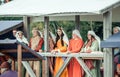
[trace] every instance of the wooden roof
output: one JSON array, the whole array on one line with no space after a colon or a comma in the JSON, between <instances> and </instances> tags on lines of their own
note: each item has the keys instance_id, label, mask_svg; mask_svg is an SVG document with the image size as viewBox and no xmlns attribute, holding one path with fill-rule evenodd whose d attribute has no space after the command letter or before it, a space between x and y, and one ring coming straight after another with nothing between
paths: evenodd
<instances>
[{"instance_id":1,"label":"wooden roof","mask_svg":"<svg viewBox=\"0 0 120 77\"><path fill-rule=\"evenodd\" d=\"M22 60L39 60L44 59L46 58L42 56L35 51L34 51L26 45L23 43L21 43L15 40L0 40L0 52L10 57L15 60L17 60L17 46L18 44L22 45Z\"/></svg>"}]
</instances>

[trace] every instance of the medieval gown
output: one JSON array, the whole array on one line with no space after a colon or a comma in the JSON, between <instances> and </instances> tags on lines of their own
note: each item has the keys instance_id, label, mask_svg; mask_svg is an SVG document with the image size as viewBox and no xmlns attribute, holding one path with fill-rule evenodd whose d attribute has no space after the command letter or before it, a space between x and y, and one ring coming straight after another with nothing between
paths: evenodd
<instances>
[{"instance_id":1,"label":"medieval gown","mask_svg":"<svg viewBox=\"0 0 120 77\"><path fill-rule=\"evenodd\" d=\"M63 64L65 59L65 57L56 57L54 71L54 76L56 76L56 75ZM62 46L60 38L57 42L57 46L56 46L55 50L59 49L61 53L63 53L67 51L67 46L64 42L64 46ZM68 71L66 67L60 76L61 77L68 77Z\"/></svg>"},{"instance_id":2,"label":"medieval gown","mask_svg":"<svg viewBox=\"0 0 120 77\"><path fill-rule=\"evenodd\" d=\"M42 45L43 47L44 42L43 38L42 38L38 36L34 38L32 37L30 40L30 45L29 43L30 48L36 51L37 52L39 52L39 50L42 50ZM30 61L30 65L31 65L36 75L36 77L41 77L41 62L39 61ZM27 75L26 77L28 77Z\"/></svg>"},{"instance_id":3,"label":"medieval gown","mask_svg":"<svg viewBox=\"0 0 120 77\"><path fill-rule=\"evenodd\" d=\"M94 77L100 77L100 72L99 65L95 65L98 64L96 63L100 61L87 60L85 60L86 65L87 65L90 70L90 71L93 76ZM85 47L83 48L84 50L85 51L89 49L91 49L92 52L97 51L98 51L99 47L99 44L97 40L94 40L92 43L91 47ZM86 77L88 77L87 73L85 76ZM86 41L85 45L87 43ZM90 63L92 64L89 64ZM98 74L98 75L97 76L97 74Z\"/></svg>"},{"instance_id":4,"label":"medieval gown","mask_svg":"<svg viewBox=\"0 0 120 77\"><path fill-rule=\"evenodd\" d=\"M82 77L82 68L79 64L77 60L74 58L72 58L68 66L68 77ZM76 40L75 39L71 39L69 43L68 51L71 51L71 53L76 53L80 52L81 49L83 45L83 42L81 38L80 38Z\"/></svg>"}]
</instances>

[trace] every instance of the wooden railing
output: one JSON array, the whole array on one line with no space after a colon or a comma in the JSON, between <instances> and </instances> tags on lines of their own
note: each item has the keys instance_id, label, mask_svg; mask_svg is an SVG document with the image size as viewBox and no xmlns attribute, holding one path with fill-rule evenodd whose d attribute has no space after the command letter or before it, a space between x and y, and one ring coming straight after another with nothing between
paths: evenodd
<instances>
[{"instance_id":1,"label":"wooden railing","mask_svg":"<svg viewBox=\"0 0 120 77\"><path fill-rule=\"evenodd\" d=\"M84 70L89 77L93 77L92 74L91 74L89 69L86 65L83 60L85 59L89 59L102 60L104 58L104 54L102 52L96 51L95 52L89 53L73 53L69 54L63 53L58 53L54 54L50 53L46 52L48 53L37 53L39 54L46 57L66 57L66 59L63 65L60 69L56 76L54 77L60 77L60 75L63 71L65 68L66 66L67 68L67 64L68 65L70 60L71 60L72 57L76 58L76 59Z\"/></svg>"}]
</instances>

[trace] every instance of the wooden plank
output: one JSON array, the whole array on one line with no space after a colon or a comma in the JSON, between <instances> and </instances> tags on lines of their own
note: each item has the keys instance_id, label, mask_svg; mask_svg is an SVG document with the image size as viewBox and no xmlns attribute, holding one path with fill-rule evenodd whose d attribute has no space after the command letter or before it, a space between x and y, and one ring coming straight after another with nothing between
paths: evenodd
<instances>
[{"instance_id":1,"label":"wooden plank","mask_svg":"<svg viewBox=\"0 0 120 77\"><path fill-rule=\"evenodd\" d=\"M44 48L45 52L49 50L49 43L48 39L49 41L48 36L49 32L48 34L49 31L48 29L49 23L49 17L44 17L44 22L45 26L44 33L44 43L45 47L44 45L45 50ZM42 65L43 68L42 73L43 71L42 76L43 77L49 77L49 72L48 68L49 70L48 63L49 65L47 58L46 59L46 60L42 62L43 67Z\"/></svg>"},{"instance_id":2,"label":"wooden plank","mask_svg":"<svg viewBox=\"0 0 120 77\"><path fill-rule=\"evenodd\" d=\"M30 37L30 17L25 16L23 17L24 29L24 34L27 38L29 41Z\"/></svg>"},{"instance_id":3,"label":"wooden plank","mask_svg":"<svg viewBox=\"0 0 120 77\"><path fill-rule=\"evenodd\" d=\"M31 67L27 61L22 61L23 66L24 66L28 73L29 73L30 77L36 77L36 76Z\"/></svg>"},{"instance_id":4,"label":"wooden plank","mask_svg":"<svg viewBox=\"0 0 120 77\"><path fill-rule=\"evenodd\" d=\"M81 30L80 29L80 16L79 15L75 15L75 24L76 22L75 29Z\"/></svg>"},{"instance_id":5,"label":"wooden plank","mask_svg":"<svg viewBox=\"0 0 120 77\"><path fill-rule=\"evenodd\" d=\"M12 60L12 70L15 71L15 60Z\"/></svg>"},{"instance_id":6,"label":"wooden plank","mask_svg":"<svg viewBox=\"0 0 120 77\"><path fill-rule=\"evenodd\" d=\"M48 52L44 53L37 53L43 56L50 57L62 57L60 56L67 57L81 57L86 59L90 58L88 59L103 59L103 53L101 52L94 51L97 53L71 53L73 54L60 53L53 54Z\"/></svg>"},{"instance_id":7,"label":"wooden plank","mask_svg":"<svg viewBox=\"0 0 120 77\"><path fill-rule=\"evenodd\" d=\"M105 49L104 50L104 55L105 53L104 58L104 77L114 77L113 68L114 68L113 65L113 54L112 49L107 49L109 48ZM103 14L103 18L104 22L103 20L104 26L103 25L104 36L104 40L110 36L112 31L112 11L109 11ZM108 65L108 63L109 63L109 64Z\"/></svg>"},{"instance_id":8,"label":"wooden plank","mask_svg":"<svg viewBox=\"0 0 120 77\"><path fill-rule=\"evenodd\" d=\"M76 58L77 60L86 73L88 76L89 77L93 77L90 71L90 70L86 65L83 60L77 57Z\"/></svg>"},{"instance_id":9,"label":"wooden plank","mask_svg":"<svg viewBox=\"0 0 120 77\"><path fill-rule=\"evenodd\" d=\"M17 50L15 49L7 49L3 50L0 50L2 53L8 53L13 52L17 52ZM28 50L22 49L22 52L28 52Z\"/></svg>"},{"instance_id":10,"label":"wooden plank","mask_svg":"<svg viewBox=\"0 0 120 77\"><path fill-rule=\"evenodd\" d=\"M18 45L18 50L17 48L18 54L18 77L22 77L22 68L21 70L22 66L22 49L21 45Z\"/></svg>"},{"instance_id":11,"label":"wooden plank","mask_svg":"<svg viewBox=\"0 0 120 77\"><path fill-rule=\"evenodd\" d=\"M60 69L55 77L60 77L60 76L63 71L67 66L68 65L70 60L71 60L72 57L68 57L65 61L61 68Z\"/></svg>"}]
</instances>

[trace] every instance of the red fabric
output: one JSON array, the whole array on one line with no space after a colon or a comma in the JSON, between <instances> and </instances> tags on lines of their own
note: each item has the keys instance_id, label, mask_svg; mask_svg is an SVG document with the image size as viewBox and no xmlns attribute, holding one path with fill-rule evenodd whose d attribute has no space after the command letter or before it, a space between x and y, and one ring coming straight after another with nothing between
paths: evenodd
<instances>
[{"instance_id":1,"label":"red fabric","mask_svg":"<svg viewBox=\"0 0 120 77\"><path fill-rule=\"evenodd\" d=\"M90 70L94 68L94 65L92 60L85 60L85 64L87 65Z\"/></svg>"},{"instance_id":2,"label":"red fabric","mask_svg":"<svg viewBox=\"0 0 120 77\"><path fill-rule=\"evenodd\" d=\"M44 42L43 38L41 38L39 42L38 46L35 50L35 51L39 51L42 47L43 42Z\"/></svg>"},{"instance_id":3,"label":"red fabric","mask_svg":"<svg viewBox=\"0 0 120 77\"><path fill-rule=\"evenodd\" d=\"M42 37L39 41L39 43L36 49L34 50L38 52L42 47L42 45L44 42L43 38ZM31 48L32 45L31 44L32 40L30 38L30 42L29 47Z\"/></svg>"},{"instance_id":4,"label":"red fabric","mask_svg":"<svg viewBox=\"0 0 120 77\"><path fill-rule=\"evenodd\" d=\"M82 77L83 75L82 71L83 73L82 68L79 64L78 62L75 58L71 58L73 59L71 60L69 65L68 66L68 77Z\"/></svg>"},{"instance_id":5,"label":"red fabric","mask_svg":"<svg viewBox=\"0 0 120 77\"><path fill-rule=\"evenodd\" d=\"M72 58L68 66L68 77L82 77L83 74L82 71L83 73L82 68L79 64L78 61L74 58ZM80 52L81 49L83 45L83 43L82 39L78 39L78 40L71 39L69 43L68 51L72 52L70 53L75 53Z\"/></svg>"}]
</instances>

